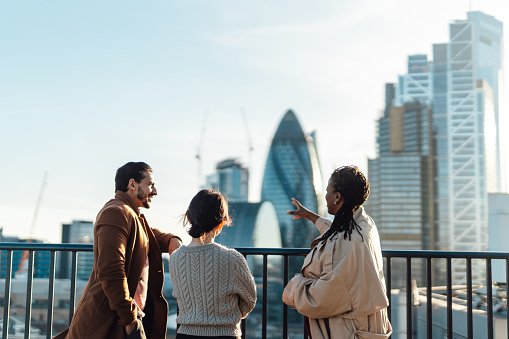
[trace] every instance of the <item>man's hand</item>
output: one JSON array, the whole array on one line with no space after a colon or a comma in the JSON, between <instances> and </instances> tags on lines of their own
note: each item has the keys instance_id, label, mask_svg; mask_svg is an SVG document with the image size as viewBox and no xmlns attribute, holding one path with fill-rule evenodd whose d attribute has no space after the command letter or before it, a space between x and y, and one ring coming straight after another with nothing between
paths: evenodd
<instances>
[{"instance_id":1,"label":"man's hand","mask_svg":"<svg viewBox=\"0 0 509 339\"><path fill-rule=\"evenodd\" d=\"M182 246L182 244L181 240L177 237L174 237L170 239L168 250L168 253L171 254L180 247Z\"/></svg>"},{"instance_id":2,"label":"man's hand","mask_svg":"<svg viewBox=\"0 0 509 339\"><path fill-rule=\"evenodd\" d=\"M126 333L129 335L130 334L136 329L137 321L134 321L134 322L126 326L125 327Z\"/></svg>"}]
</instances>

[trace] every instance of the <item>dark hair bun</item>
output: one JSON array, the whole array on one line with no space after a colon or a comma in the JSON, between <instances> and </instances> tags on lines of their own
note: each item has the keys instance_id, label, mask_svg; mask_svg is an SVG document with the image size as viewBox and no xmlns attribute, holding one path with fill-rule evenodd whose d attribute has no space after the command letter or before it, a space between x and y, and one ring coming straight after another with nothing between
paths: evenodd
<instances>
[{"instance_id":1,"label":"dark hair bun","mask_svg":"<svg viewBox=\"0 0 509 339\"><path fill-rule=\"evenodd\" d=\"M205 232L198 223L194 225L191 225L190 230L189 228L188 233L191 237L196 238L200 238Z\"/></svg>"},{"instance_id":2,"label":"dark hair bun","mask_svg":"<svg viewBox=\"0 0 509 339\"><path fill-rule=\"evenodd\" d=\"M189 235L194 238L199 238L204 234L210 232L224 221L228 225L230 221L228 214L228 206L225 198L217 191L205 189L198 192L193 198L185 215L184 224L190 223L191 227L188 231Z\"/></svg>"}]
</instances>

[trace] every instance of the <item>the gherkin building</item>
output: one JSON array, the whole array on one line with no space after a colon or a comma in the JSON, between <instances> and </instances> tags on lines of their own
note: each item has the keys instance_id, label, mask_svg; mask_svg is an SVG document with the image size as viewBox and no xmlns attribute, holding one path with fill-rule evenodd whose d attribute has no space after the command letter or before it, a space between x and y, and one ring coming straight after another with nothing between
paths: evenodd
<instances>
[{"instance_id":1,"label":"the gherkin building","mask_svg":"<svg viewBox=\"0 0 509 339\"><path fill-rule=\"evenodd\" d=\"M279 220L283 247L308 247L313 239L320 234L312 223L302 218L295 220L285 213L296 208L290 203L292 197L300 201L305 207L318 214L323 215L324 198L322 194L322 181L315 141L313 135L305 135L295 114L292 110L288 110L284 116L275 134L269 151L264 174L261 193L261 201L268 200L274 204Z\"/></svg>"}]
</instances>

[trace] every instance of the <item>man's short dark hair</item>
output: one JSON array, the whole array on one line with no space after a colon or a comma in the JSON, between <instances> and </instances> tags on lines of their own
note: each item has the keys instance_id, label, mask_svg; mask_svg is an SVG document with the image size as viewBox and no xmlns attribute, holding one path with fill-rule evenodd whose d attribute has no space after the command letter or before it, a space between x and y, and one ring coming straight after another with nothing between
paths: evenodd
<instances>
[{"instance_id":1,"label":"man's short dark hair","mask_svg":"<svg viewBox=\"0 0 509 339\"><path fill-rule=\"evenodd\" d=\"M119 190L124 192L128 192L128 184L131 178L135 180L138 184L145 177L144 172L152 172L151 167L147 164L143 162L129 162L117 169L115 180L115 191Z\"/></svg>"}]
</instances>

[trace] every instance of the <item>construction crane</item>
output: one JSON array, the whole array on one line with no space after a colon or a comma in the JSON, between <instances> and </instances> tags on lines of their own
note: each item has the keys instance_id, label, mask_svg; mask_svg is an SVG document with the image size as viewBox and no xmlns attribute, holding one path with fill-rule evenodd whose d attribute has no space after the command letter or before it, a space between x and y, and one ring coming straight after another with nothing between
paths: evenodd
<instances>
[{"instance_id":1,"label":"construction crane","mask_svg":"<svg viewBox=\"0 0 509 339\"><path fill-rule=\"evenodd\" d=\"M250 136L249 127L247 119L247 115L245 110L242 106L241 111L241 112L245 128L246 134L248 141L248 159L247 164L248 170L250 169L251 165L252 157L252 153L254 149L252 143L252 141Z\"/></svg>"},{"instance_id":2,"label":"construction crane","mask_svg":"<svg viewBox=\"0 0 509 339\"><path fill-rule=\"evenodd\" d=\"M42 183L40 189L34 213L32 219L31 225L28 236L27 243L31 243L33 239L33 235L35 228L39 209L42 199L44 191L47 181L48 172L45 170ZM19 277L26 274L28 265L27 261L29 252L25 250L22 255L19 264L17 272L15 273L15 277Z\"/></svg>"},{"instance_id":3,"label":"construction crane","mask_svg":"<svg viewBox=\"0 0 509 339\"><path fill-rule=\"evenodd\" d=\"M207 122L208 111L205 111L203 119L203 123L199 141L196 154L195 157L196 158L198 162L197 175L197 181L198 189L201 189L201 184L202 177L201 179L202 173L202 157L201 153L205 135Z\"/></svg>"}]
</instances>

